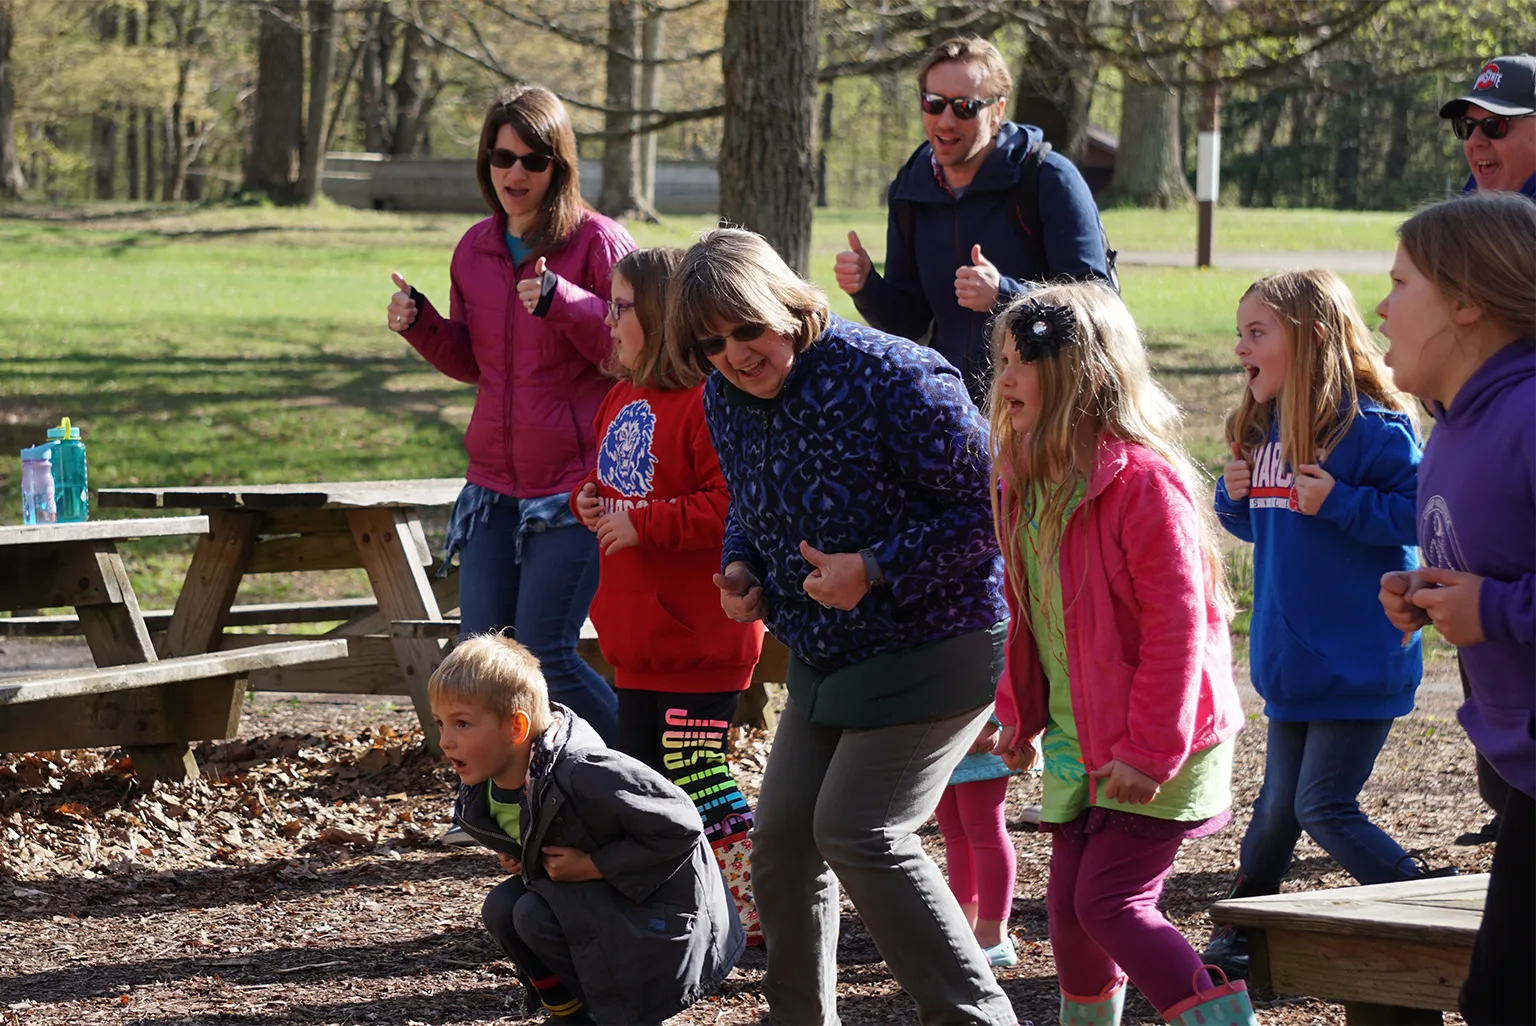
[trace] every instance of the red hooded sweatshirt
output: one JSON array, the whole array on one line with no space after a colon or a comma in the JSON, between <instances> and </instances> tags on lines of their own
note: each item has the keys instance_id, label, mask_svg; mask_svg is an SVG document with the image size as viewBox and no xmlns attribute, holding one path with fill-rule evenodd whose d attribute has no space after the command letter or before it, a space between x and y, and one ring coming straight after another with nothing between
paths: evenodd
<instances>
[{"instance_id":1,"label":"red hooded sweatshirt","mask_svg":"<svg viewBox=\"0 0 1536 1026\"><path fill-rule=\"evenodd\" d=\"M745 690L763 648L763 623L738 624L724 614L713 576L720 568L728 490L704 419L702 384L688 389L666 391L619 382L609 392L596 416L597 461L586 480L596 484L604 513L626 510L638 536L638 545L601 557L601 580L590 611L604 657L615 669L615 686L640 690L697 693ZM572 495L573 510L582 485Z\"/></svg>"}]
</instances>

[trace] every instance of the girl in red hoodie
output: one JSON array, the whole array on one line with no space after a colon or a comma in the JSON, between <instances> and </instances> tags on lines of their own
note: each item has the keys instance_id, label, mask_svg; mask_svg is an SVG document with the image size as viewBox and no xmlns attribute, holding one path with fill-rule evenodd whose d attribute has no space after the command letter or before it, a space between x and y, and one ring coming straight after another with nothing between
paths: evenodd
<instances>
[{"instance_id":1,"label":"girl in red hoodie","mask_svg":"<svg viewBox=\"0 0 1536 1026\"><path fill-rule=\"evenodd\" d=\"M704 418L702 372L693 364L674 360L662 340L667 281L684 256L680 249L656 248L631 252L614 266L608 318L618 378L596 415L597 464L571 498L575 514L598 535L601 579L590 612L605 659L614 667L619 699L619 749L664 773L694 800L714 851L722 864L750 943L760 943L761 935L748 877L752 813L726 762L725 751L739 695L749 684L763 644L763 623L739 623L724 615L713 576L719 571L728 493Z\"/></svg>"},{"instance_id":2,"label":"girl in red hoodie","mask_svg":"<svg viewBox=\"0 0 1536 1026\"><path fill-rule=\"evenodd\" d=\"M1177 440L1178 410L1152 378L1136 325L1118 296L1096 284L1046 286L1008 307L997 319L993 340L996 374L991 405L995 513L1012 621L995 714L1002 725L998 753L1016 770L1034 761L1030 740L1043 733L1042 829L1054 834L1047 895L1050 935L1061 991L1061 1023L1119 1023L1128 976L1169 1022L1255 1023L1243 983L1215 985L1194 949L1157 909L1162 886L1183 840L1211 833L1229 820L1232 750L1243 716L1231 674L1227 599L1213 524L1192 464Z\"/></svg>"}]
</instances>

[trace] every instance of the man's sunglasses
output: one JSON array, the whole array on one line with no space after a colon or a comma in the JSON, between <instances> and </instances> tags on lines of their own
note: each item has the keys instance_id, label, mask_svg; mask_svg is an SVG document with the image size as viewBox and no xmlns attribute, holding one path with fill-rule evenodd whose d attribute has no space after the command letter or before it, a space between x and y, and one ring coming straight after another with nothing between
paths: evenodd
<instances>
[{"instance_id":1,"label":"man's sunglasses","mask_svg":"<svg viewBox=\"0 0 1536 1026\"><path fill-rule=\"evenodd\" d=\"M749 322L738 325L726 334L699 339L696 343L697 349L707 357L717 356L725 349L727 338L742 342L751 342L762 336L767 329L767 325L761 323Z\"/></svg>"},{"instance_id":2,"label":"man's sunglasses","mask_svg":"<svg viewBox=\"0 0 1536 1026\"><path fill-rule=\"evenodd\" d=\"M973 120L981 110L1000 101L1000 97L983 98L963 97L948 97L934 92L921 92L920 97L922 110L929 115L941 115L947 105L959 120Z\"/></svg>"},{"instance_id":3,"label":"man's sunglasses","mask_svg":"<svg viewBox=\"0 0 1536 1026\"><path fill-rule=\"evenodd\" d=\"M1453 131L1457 138L1463 141L1469 140L1477 128L1481 128L1485 137L1490 140L1501 139L1508 134L1511 121L1536 115L1529 114L1519 115L1495 115L1479 119L1463 116L1451 119Z\"/></svg>"},{"instance_id":4,"label":"man's sunglasses","mask_svg":"<svg viewBox=\"0 0 1536 1026\"><path fill-rule=\"evenodd\" d=\"M536 174L545 171L550 165L553 158L549 155L530 152L519 155L507 149L494 147L489 154L490 165L499 169L510 169L520 161L527 172Z\"/></svg>"}]
</instances>

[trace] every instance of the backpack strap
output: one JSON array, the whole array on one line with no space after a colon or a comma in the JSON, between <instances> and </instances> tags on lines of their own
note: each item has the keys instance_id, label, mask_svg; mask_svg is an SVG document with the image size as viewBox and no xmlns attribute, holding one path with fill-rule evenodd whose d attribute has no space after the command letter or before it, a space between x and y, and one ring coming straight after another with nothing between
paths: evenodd
<instances>
[{"instance_id":1,"label":"backpack strap","mask_svg":"<svg viewBox=\"0 0 1536 1026\"><path fill-rule=\"evenodd\" d=\"M1015 221L1026 238L1036 246L1040 259L1040 266L1049 270L1045 247L1043 223L1040 211L1039 178L1045 159L1053 149L1050 143L1043 140L1032 148L1022 163L1020 178L1015 188L1012 199ZM1096 211L1096 215L1107 274L1105 283L1119 295L1120 287L1116 266L1118 253L1110 245L1106 231Z\"/></svg>"}]
</instances>

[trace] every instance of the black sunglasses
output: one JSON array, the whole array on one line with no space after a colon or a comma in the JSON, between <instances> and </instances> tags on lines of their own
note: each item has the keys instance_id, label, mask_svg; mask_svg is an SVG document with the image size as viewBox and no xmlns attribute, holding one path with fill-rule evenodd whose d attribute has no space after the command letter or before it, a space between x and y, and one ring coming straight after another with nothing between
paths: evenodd
<instances>
[{"instance_id":1,"label":"black sunglasses","mask_svg":"<svg viewBox=\"0 0 1536 1026\"><path fill-rule=\"evenodd\" d=\"M493 148L489 154L489 164L499 169L510 169L520 161L529 173L539 173L545 171L554 159L549 155L530 152L520 155L503 148Z\"/></svg>"},{"instance_id":2,"label":"black sunglasses","mask_svg":"<svg viewBox=\"0 0 1536 1026\"><path fill-rule=\"evenodd\" d=\"M1481 128L1485 137L1491 141L1505 137L1508 133L1511 121L1533 116L1531 113L1518 115L1495 115L1480 119L1463 116L1451 119L1453 131L1457 138L1463 141L1469 140L1477 128Z\"/></svg>"},{"instance_id":3,"label":"black sunglasses","mask_svg":"<svg viewBox=\"0 0 1536 1026\"><path fill-rule=\"evenodd\" d=\"M728 338L743 342L751 342L762 336L767 329L767 324L749 322L738 325L725 335L720 335L699 339L696 343L697 349L707 357L718 356L724 349Z\"/></svg>"},{"instance_id":4,"label":"black sunglasses","mask_svg":"<svg viewBox=\"0 0 1536 1026\"><path fill-rule=\"evenodd\" d=\"M921 92L920 97L922 110L929 115L941 115L947 105L959 120L973 120L981 110L1000 101L1000 97L983 98L963 97L948 97L934 92Z\"/></svg>"}]
</instances>

